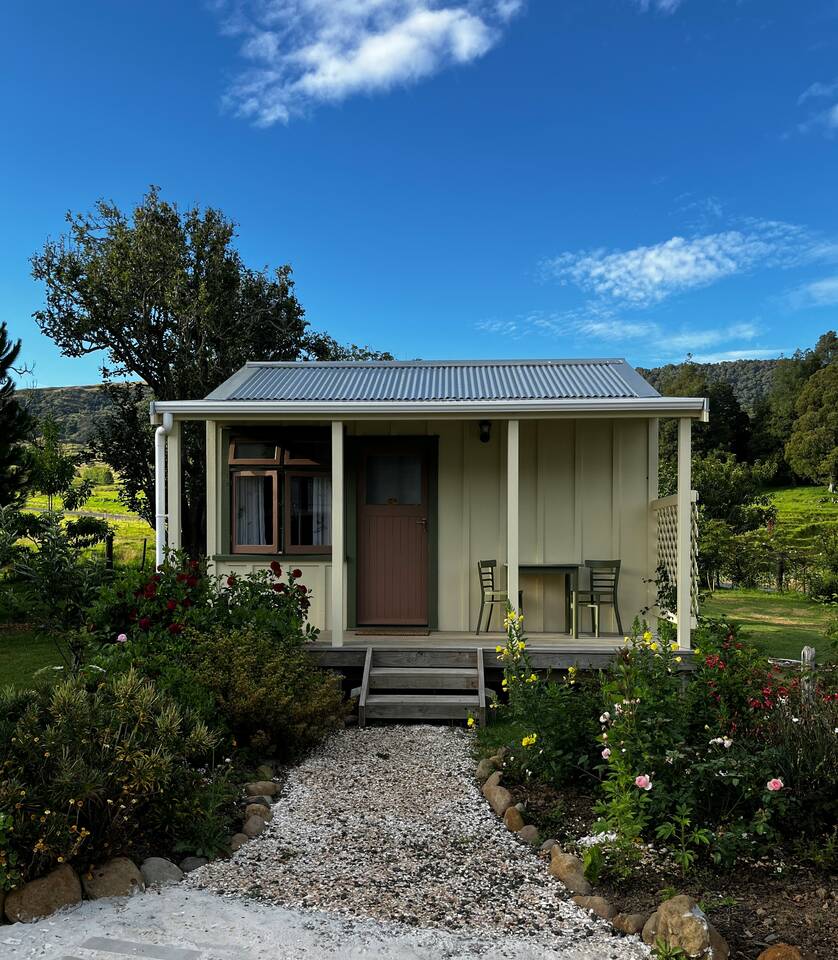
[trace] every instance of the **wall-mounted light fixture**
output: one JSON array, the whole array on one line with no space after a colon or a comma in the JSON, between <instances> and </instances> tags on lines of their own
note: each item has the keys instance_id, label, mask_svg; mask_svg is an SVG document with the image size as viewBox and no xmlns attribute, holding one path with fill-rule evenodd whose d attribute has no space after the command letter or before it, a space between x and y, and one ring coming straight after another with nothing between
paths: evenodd
<instances>
[{"instance_id":1,"label":"wall-mounted light fixture","mask_svg":"<svg viewBox=\"0 0 838 960\"><path fill-rule=\"evenodd\" d=\"M479 438L482 443L488 443L491 438L491 422L486 420L479 421Z\"/></svg>"}]
</instances>

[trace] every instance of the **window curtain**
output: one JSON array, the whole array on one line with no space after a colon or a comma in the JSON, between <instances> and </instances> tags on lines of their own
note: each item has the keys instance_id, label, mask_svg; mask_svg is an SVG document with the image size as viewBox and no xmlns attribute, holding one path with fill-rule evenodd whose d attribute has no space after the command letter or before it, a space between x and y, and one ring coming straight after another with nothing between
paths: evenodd
<instances>
[{"instance_id":1,"label":"window curtain","mask_svg":"<svg viewBox=\"0 0 838 960\"><path fill-rule=\"evenodd\" d=\"M312 480L312 511L313 531L312 544L318 546L331 544L331 478L324 476L314 476Z\"/></svg>"},{"instance_id":2,"label":"window curtain","mask_svg":"<svg viewBox=\"0 0 838 960\"><path fill-rule=\"evenodd\" d=\"M266 528L266 519L264 485L271 480L263 476L239 476L237 490L237 527L236 538L238 543L242 545L264 545L268 543Z\"/></svg>"}]
</instances>

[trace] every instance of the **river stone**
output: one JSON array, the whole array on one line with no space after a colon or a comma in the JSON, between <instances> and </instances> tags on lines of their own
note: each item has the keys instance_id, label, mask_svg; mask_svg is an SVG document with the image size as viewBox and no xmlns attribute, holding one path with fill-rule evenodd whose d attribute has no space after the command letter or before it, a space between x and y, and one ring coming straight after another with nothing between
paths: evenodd
<instances>
[{"instance_id":1,"label":"river stone","mask_svg":"<svg viewBox=\"0 0 838 960\"><path fill-rule=\"evenodd\" d=\"M247 796L252 798L259 796L273 797L277 792L277 785L269 780L250 782L245 785L245 792Z\"/></svg>"},{"instance_id":2,"label":"river stone","mask_svg":"<svg viewBox=\"0 0 838 960\"><path fill-rule=\"evenodd\" d=\"M557 846L557 841L552 838L544 840L540 847L540 851L543 853L550 853L553 847Z\"/></svg>"},{"instance_id":3,"label":"river stone","mask_svg":"<svg viewBox=\"0 0 838 960\"><path fill-rule=\"evenodd\" d=\"M236 833L231 837L230 844L230 848L232 852L236 852L250 840L250 837L243 833Z\"/></svg>"},{"instance_id":4,"label":"river stone","mask_svg":"<svg viewBox=\"0 0 838 960\"><path fill-rule=\"evenodd\" d=\"M538 843L539 837L537 827L532 824L528 824L517 831L517 836L524 842L533 845Z\"/></svg>"},{"instance_id":5,"label":"river stone","mask_svg":"<svg viewBox=\"0 0 838 960\"><path fill-rule=\"evenodd\" d=\"M158 857L152 857L146 859L141 865L140 870L144 881L147 886L161 887L179 882L183 877L183 873L177 865L167 859Z\"/></svg>"},{"instance_id":6,"label":"river stone","mask_svg":"<svg viewBox=\"0 0 838 960\"><path fill-rule=\"evenodd\" d=\"M478 764L476 770L476 779L482 783L492 776L496 769L496 765L489 759L483 758Z\"/></svg>"},{"instance_id":7,"label":"river stone","mask_svg":"<svg viewBox=\"0 0 838 960\"><path fill-rule=\"evenodd\" d=\"M109 897L130 896L143 891L145 887L142 873L132 861L125 857L115 857L95 867L81 877L86 899L95 900Z\"/></svg>"},{"instance_id":8,"label":"river stone","mask_svg":"<svg viewBox=\"0 0 838 960\"><path fill-rule=\"evenodd\" d=\"M707 958L711 945L711 931L709 921L694 899L684 895L678 895L663 902L643 927L643 940L650 945L654 945L656 939L660 938L669 948L682 950L691 958ZM721 956L712 960L725 960Z\"/></svg>"},{"instance_id":9,"label":"river stone","mask_svg":"<svg viewBox=\"0 0 838 960\"><path fill-rule=\"evenodd\" d=\"M501 786L494 786L487 792L486 797L496 814L501 817L504 816L505 812L512 806L512 796L508 790Z\"/></svg>"},{"instance_id":10,"label":"river stone","mask_svg":"<svg viewBox=\"0 0 838 960\"><path fill-rule=\"evenodd\" d=\"M504 813L504 822L507 828L512 832L517 832L524 827L524 822L521 813L516 807L512 806L507 809Z\"/></svg>"},{"instance_id":11,"label":"river stone","mask_svg":"<svg viewBox=\"0 0 838 960\"><path fill-rule=\"evenodd\" d=\"M270 797L262 795L256 795L258 796L248 797L243 801L245 807L251 804L256 804L270 808L277 800L277 797Z\"/></svg>"},{"instance_id":12,"label":"river stone","mask_svg":"<svg viewBox=\"0 0 838 960\"><path fill-rule=\"evenodd\" d=\"M711 922L710 927L710 952L708 955L708 960L728 960L731 952L726 940L725 940Z\"/></svg>"},{"instance_id":13,"label":"river stone","mask_svg":"<svg viewBox=\"0 0 838 960\"><path fill-rule=\"evenodd\" d=\"M264 832L266 825L265 820L260 816L253 816L249 817L245 822L242 828L242 833L251 838L257 837Z\"/></svg>"},{"instance_id":14,"label":"river stone","mask_svg":"<svg viewBox=\"0 0 838 960\"><path fill-rule=\"evenodd\" d=\"M485 781L482 789L483 795L488 798L488 791L496 787L500 786L501 780L503 775L501 771L495 771Z\"/></svg>"},{"instance_id":15,"label":"river stone","mask_svg":"<svg viewBox=\"0 0 838 960\"><path fill-rule=\"evenodd\" d=\"M782 942L772 945L762 952L756 960L803 960L803 956L798 947Z\"/></svg>"},{"instance_id":16,"label":"river stone","mask_svg":"<svg viewBox=\"0 0 838 960\"><path fill-rule=\"evenodd\" d=\"M197 869L205 865L209 862L208 858L195 856L189 856L182 860L179 865L180 869L185 873L187 873Z\"/></svg>"},{"instance_id":17,"label":"river stone","mask_svg":"<svg viewBox=\"0 0 838 960\"><path fill-rule=\"evenodd\" d=\"M244 819L246 820L253 816L261 817L264 821L269 821L273 818L273 814L271 808L262 804L251 803L245 808Z\"/></svg>"},{"instance_id":18,"label":"river stone","mask_svg":"<svg viewBox=\"0 0 838 960\"><path fill-rule=\"evenodd\" d=\"M7 919L11 922L31 922L50 915L61 908L80 904L82 897L82 888L79 878L69 865L63 864L43 877L25 884L22 888L11 891L6 895L4 908Z\"/></svg>"},{"instance_id":19,"label":"river stone","mask_svg":"<svg viewBox=\"0 0 838 960\"><path fill-rule=\"evenodd\" d=\"M256 771L257 776L261 778L264 781L273 781L275 776L275 771L272 765L268 764L263 764L258 767Z\"/></svg>"},{"instance_id":20,"label":"river stone","mask_svg":"<svg viewBox=\"0 0 838 960\"><path fill-rule=\"evenodd\" d=\"M592 912L599 917L605 920L610 920L617 915L617 911L605 898L598 896L581 896L577 895L572 898L574 903L583 908Z\"/></svg>"},{"instance_id":21,"label":"river stone","mask_svg":"<svg viewBox=\"0 0 838 960\"><path fill-rule=\"evenodd\" d=\"M631 935L640 934L650 916L644 913L634 913L630 914L620 913L611 921L614 928L621 932Z\"/></svg>"},{"instance_id":22,"label":"river stone","mask_svg":"<svg viewBox=\"0 0 838 960\"><path fill-rule=\"evenodd\" d=\"M551 851L551 860L549 868L549 873L561 881L571 893L588 897L592 892L591 885L584 876L584 867L582 861L574 855L563 852L557 844Z\"/></svg>"}]
</instances>

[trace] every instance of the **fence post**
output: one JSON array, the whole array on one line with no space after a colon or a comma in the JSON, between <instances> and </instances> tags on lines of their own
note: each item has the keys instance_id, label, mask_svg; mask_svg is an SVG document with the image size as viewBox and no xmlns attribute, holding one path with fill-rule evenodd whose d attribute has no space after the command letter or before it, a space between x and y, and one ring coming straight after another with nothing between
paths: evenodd
<instances>
[{"instance_id":1,"label":"fence post","mask_svg":"<svg viewBox=\"0 0 838 960\"><path fill-rule=\"evenodd\" d=\"M801 666L801 695L802 699L808 706L814 702L815 688L816 656L816 649L810 646L804 646L802 651L800 660Z\"/></svg>"},{"instance_id":2,"label":"fence post","mask_svg":"<svg viewBox=\"0 0 838 960\"><path fill-rule=\"evenodd\" d=\"M113 570L114 564L114 535L113 531L109 531L106 536L105 541L105 564L107 570Z\"/></svg>"}]
</instances>

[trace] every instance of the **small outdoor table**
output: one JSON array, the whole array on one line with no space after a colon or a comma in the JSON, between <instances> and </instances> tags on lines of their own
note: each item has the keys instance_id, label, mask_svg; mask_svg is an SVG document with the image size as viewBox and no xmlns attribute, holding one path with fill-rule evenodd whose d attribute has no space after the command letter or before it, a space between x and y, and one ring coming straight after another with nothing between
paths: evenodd
<instances>
[{"instance_id":1,"label":"small outdoor table","mask_svg":"<svg viewBox=\"0 0 838 960\"><path fill-rule=\"evenodd\" d=\"M573 639L578 639L578 626L572 617L571 606L571 596L578 588L580 563L526 562L519 562L518 566L519 574L528 574L541 576L546 575L563 575L565 580L565 632L569 633Z\"/></svg>"}]
</instances>

